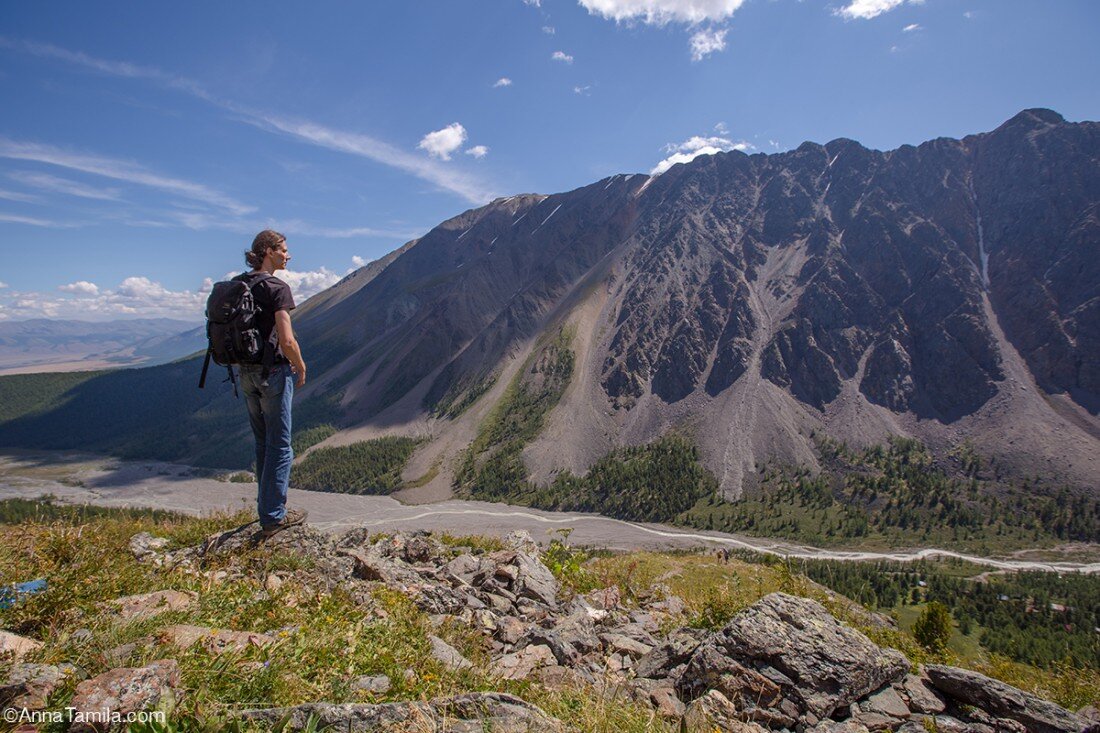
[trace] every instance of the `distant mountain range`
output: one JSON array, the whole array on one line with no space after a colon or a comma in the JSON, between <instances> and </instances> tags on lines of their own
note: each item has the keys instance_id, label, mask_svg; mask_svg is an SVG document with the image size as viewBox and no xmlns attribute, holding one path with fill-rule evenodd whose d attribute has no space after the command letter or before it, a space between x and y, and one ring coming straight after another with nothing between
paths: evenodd
<instances>
[{"instance_id":1,"label":"distant mountain range","mask_svg":"<svg viewBox=\"0 0 1100 733\"><path fill-rule=\"evenodd\" d=\"M96 322L32 319L22 321L0 322L0 374L87 369L100 369L113 366L155 365L186 356L205 346L205 328L191 321L168 319L136 319Z\"/></svg>"},{"instance_id":2,"label":"distant mountain range","mask_svg":"<svg viewBox=\"0 0 1100 733\"><path fill-rule=\"evenodd\" d=\"M671 435L687 436L727 499L758 485L766 465L821 466L821 437L867 446L897 435L917 438L941 456L963 445L996 461L997 471L1094 489L1100 481L1100 123L1069 123L1049 109L1024 110L992 132L876 152L846 138L772 155L731 152L698 158L658 176L617 175L565 194L511 196L465 212L316 296L295 313L295 326L310 366L310 382L299 397L299 426L331 422L338 430L324 446L394 434L423 438L404 473L425 479L407 497L416 500L445 497L470 465L491 459L493 441L511 441L522 469L512 478L546 484L563 470L580 475L611 452ZM0 444L87 448L218 465L248 465L244 412L225 392L194 390L199 365L193 361L86 380L65 395L0 423ZM511 410L521 417L487 436L486 425ZM112 404L126 408L104 423L102 412Z\"/></svg>"}]
</instances>

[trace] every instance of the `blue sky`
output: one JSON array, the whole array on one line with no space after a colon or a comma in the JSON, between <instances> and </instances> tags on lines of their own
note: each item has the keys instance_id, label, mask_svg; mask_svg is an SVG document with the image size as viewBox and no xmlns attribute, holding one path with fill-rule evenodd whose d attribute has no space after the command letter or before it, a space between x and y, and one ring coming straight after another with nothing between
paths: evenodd
<instances>
[{"instance_id":1,"label":"blue sky","mask_svg":"<svg viewBox=\"0 0 1100 733\"><path fill-rule=\"evenodd\" d=\"M1100 119L1100 3L1088 0L740 0L410 0L398 2L3 3L0 7L0 309L0 321L40 316L97 319L144 314L200 319L207 283L244 268L241 254L257 230L270 226L287 233L293 258L288 276L300 299L456 214L501 195L569 190L615 173L660 171L662 161L730 148L769 153L846 136L878 149L991 129L1025 107L1050 106L1071 120Z\"/></svg>"}]
</instances>

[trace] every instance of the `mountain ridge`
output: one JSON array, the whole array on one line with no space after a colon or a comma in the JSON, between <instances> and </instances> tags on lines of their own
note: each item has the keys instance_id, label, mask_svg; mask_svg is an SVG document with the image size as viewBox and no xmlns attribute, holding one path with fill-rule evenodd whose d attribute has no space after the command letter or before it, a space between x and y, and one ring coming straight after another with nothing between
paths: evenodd
<instances>
[{"instance_id":1,"label":"mountain ridge","mask_svg":"<svg viewBox=\"0 0 1100 733\"><path fill-rule=\"evenodd\" d=\"M728 499L758 485L761 466L770 461L819 466L813 435L822 433L863 446L896 435L919 438L941 454L968 440L1010 473L1092 488L1099 483L1100 260L1093 255L1100 237L1100 123L1068 123L1052 110L1024 110L989 133L932 140L881 153L844 138L774 154L720 153L675 166L659 176L617 174L567 193L510 196L461 213L305 304L294 320L311 365L311 381L301 395L341 429L321 445L334 446L388 434L428 437L405 471L407 481L437 475L398 496L414 502L449 496L455 464L514 382L532 379L529 361L559 327L569 327L576 368L532 441L523 447L523 467L534 480L545 482L563 470L579 474L618 446L645 444L671 431L690 432ZM0 438L43 439L26 423L0 426Z\"/></svg>"}]
</instances>

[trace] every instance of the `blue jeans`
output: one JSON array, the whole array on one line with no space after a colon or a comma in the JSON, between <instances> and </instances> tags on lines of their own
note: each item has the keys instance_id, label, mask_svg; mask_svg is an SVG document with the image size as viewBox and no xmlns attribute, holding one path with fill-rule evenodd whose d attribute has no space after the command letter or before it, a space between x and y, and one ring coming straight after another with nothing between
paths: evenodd
<instances>
[{"instance_id":1,"label":"blue jeans","mask_svg":"<svg viewBox=\"0 0 1100 733\"><path fill-rule=\"evenodd\" d=\"M288 364L277 364L272 369L266 382L262 378L262 365L243 365L239 367L241 387L245 397L251 427L255 438L256 460L256 473L258 486L257 507L260 524L264 527L280 523L285 515L290 473L294 455L291 445L291 409L295 378Z\"/></svg>"}]
</instances>

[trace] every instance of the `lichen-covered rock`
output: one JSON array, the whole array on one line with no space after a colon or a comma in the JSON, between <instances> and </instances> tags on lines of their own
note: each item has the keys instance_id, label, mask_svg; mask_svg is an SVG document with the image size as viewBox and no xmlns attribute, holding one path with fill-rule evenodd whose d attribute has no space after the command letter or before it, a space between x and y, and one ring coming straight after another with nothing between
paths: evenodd
<instances>
[{"instance_id":1,"label":"lichen-covered rock","mask_svg":"<svg viewBox=\"0 0 1100 733\"><path fill-rule=\"evenodd\" d=\"M672 670L678 666L686 663L700 645L701 641L700 635L693 630L682 630L672 635L638 660L635 666L635 672L639 677L656 678L668 677Z\"/></svg>"},{"instance_id":2,"label":"lichen-covered rock","mask_svg":"<svg viewBox=\"0 0 1100 733\"><path fill-rule=\"evenodd\" d=\"M774 592L737 614L724 628L697 649L681 678L680 688L691 697L707 689L708 682L726 671L744 667L755 671L779 685L785 697L821 718L883 686L903 678L910 664L900 652L880 648L859 632L840 623L821 605L811 600Z\"/></svg>"},{"instance_id":3,"label":"lichen-covered rock","mask_svg":"<svg viewBox=\"0 0 1100 733\"><path fill-rule=\"evenodd\" d=\"M960 702L980 708L994 716L1018 721L1025 724L1032 733L1076 733L1084 727L1084 722L1077 716L1062 707L1019 689L972 671L943 665L927 665L926 671L932 684L943 693Z\"/></svg>"},{"instance_id":4,"label":"lichen-covered rock","mask_svg":"<svg viewBox=\"0 0 1100 733\"><path fill-rule=\"evenodd\" d=\"M114 713L122 715L149 709L161 709L167 711L173 709L180 696L180 674L176 660L169 659L156 661L144 667L114 669L82 682L78 685L69 706L85 715L85 721L76 720L69 728L70 733L95 733L108 730L109 722L90 722L91 714L103 721L109 721L108 716Z\"/></svg>"},{"instance_id":5,"label":"lichen-covered rock","mask_svg":"<svg viewBox=\"0 0 1100 733\"><path fill-rule=\"evenodd\" d=\"M942 713L946 708L946 702L925 677L909 674L901 682L897 683L896 688L900 692L908 707L912 712L924 714L933 714Z\"/></svg>"},{"instance_id":6,"label":"lichen-covered rock","mask_svg":"<svg viewBox=\"0 0 1100 733\"><path fill-rule=\"evenodd\" d=\"M527 678L536 670L542 667L557 665L557 661L551 649L544 645L534 645L525 647L517 652L505 655L493 663L490 670L493 675L505 679L515 680Z\"/></svg>"},{"instance_id":7,"label":"lichen-covered rock","mask_svg":"<svg viewBox=\"0 0 1100 733\"><path fill-rule=\"evenodd\" d=\"M0 684L0 708L12 708L34 710L40 710L46 707L49 696L68 679L73 677L77 672L76 668L70 664L51 665L22 663L14 666L10 671L6 680Z\"/></svg>"},{"instance_id":8,"label":"lichen-covered rock","mask_svg":"<svg viewBox=\"0 0 1100 733\"><path fill-rule=\"evenodd\" d=\"M147 532L142 532L132 536L129 542L129 549L132 555L139 561L154 561L158 559L162 556L165 549L170 543L168 539L154 536Z\"/></svg>"},{"instance_id":9,"label":"lichen-covered rock","mask_svg":"<svg viewBox=\"0 0 1100 733\"><path fill-rule=\"evenodd\" d=\"M478 733L488 730L498 733L562 733L565 729L561 722L520 698L504 693L471 693L448 698L439 698L426 702L414 701L378 704L344 704L312 703L289 708L278 708L250 711L241 714L245 720L272 726L287 717L286 731L303 730L311 716L319 722L319 729L328 727L348 733L380 733L390 731L431 731L435 733Z\"/></svg>"}]
</instances>

